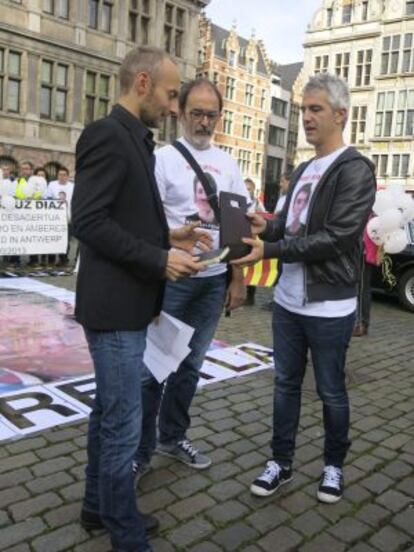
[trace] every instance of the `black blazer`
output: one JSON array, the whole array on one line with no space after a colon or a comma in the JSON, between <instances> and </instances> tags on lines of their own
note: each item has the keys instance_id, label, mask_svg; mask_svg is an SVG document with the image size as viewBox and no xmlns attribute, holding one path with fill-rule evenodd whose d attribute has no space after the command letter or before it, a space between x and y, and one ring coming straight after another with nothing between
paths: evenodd
<instances>
[{"instance_id":1,"label":"black blazer","mask_svg":"<svg viewBox=\"0 0 414 552\"><path fill-rule=\"evenodd\" d=\"M76 170L75 187L72 202L72 222L74 235L80 240L80 263L77 284L75 315L78 321L87 328L97 330L140 330L145 328L161 309L166 265L169 246L167 223L153 172L152 135L141 122L120 105L116 105L109 116L91 124L82 133L76 146Z\"/></svg>"}]
</instances>

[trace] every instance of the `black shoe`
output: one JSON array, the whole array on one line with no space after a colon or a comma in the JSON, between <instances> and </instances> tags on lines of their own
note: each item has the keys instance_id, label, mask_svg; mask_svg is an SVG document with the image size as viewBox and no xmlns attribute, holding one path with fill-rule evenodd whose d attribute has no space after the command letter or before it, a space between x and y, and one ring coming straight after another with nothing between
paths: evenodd
<instances>
[{"instance_id":1,"label":"black shoe","mask_svg":"<svg viewBox=\"0 0 414 552\"><path fill-rule=\"evenodd\" d=\"M319 501L330 504L333 504L337 502L342 498L344 487L344 482L342 469L331 465L324 467L317 493L317 497Z\"/></svg>"},{"instance_id":2,"label":"black shoe","mask_svg":"<svg viewBox=\"0 0 414 552\"><path fill-rule=\"evenodd\" d=\"M266 464L265 468L262 474L257 478L255 480L250 487L251 493L257 496L264 497L269 496L275 492L280 486L292 480L292 471L291 467L287 468L282 468L275 460L269 460Z\"/></svg>"},{"instance_id":3,"label":"black shoe","mask_svg":"<svg viewBox=\"0 0 414 552\"><path fill-rule=\"evenodd\" d=\"M82 509L80 519L81 526L85 529L89 531L105 529L104 525L99 514L97 513ZM157 532L159 525L158 519L154 516L150 514L144 514L140 512L140 515L144 525L147 534L153 534Z\"/></svg>"}]
</instances>

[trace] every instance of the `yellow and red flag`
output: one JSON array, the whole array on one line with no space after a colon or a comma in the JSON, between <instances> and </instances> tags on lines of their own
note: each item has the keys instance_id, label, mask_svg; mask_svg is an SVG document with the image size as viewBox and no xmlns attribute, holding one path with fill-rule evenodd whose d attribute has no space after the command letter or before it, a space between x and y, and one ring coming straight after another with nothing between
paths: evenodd
<instances>
[{"instance_id":1,"label":"yellow and red flag","mask_svg":"<svg viewBox=\"0 0 414 552\"><path fill-rule=\"evenodd\" d=\"M276 281L278 270L278 259L263 259L252 266L244 269L244 283L249 286L268 287L272 287Z\"/></svg>"}]
</instances>

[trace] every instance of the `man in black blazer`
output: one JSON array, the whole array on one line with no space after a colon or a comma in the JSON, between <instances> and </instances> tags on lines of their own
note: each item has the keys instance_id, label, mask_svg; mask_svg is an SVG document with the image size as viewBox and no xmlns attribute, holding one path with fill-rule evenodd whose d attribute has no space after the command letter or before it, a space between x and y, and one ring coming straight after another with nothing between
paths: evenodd
<instances>
[{"instance_id":1,"label":"man in black blazer","mask_svg":"<svg viewBox=\"0 0 414 552\"><path fill-rule=\"evenodd\" d=\"M81 516L82 525L90 529L104 525L110 533L114 550L149 552L151 548L146 537L145 526L155 523L137 512L133 482L132 461L141 436L141 374L147 326L160 312L166 278L173 280L196 272L201 267L187 251L170 248L170 244L178 246L193 238L190 230L176 230L170 235L153 173L154 163L152 134L147 127L156 127L162 118L176 112L180 77L176 65L162 50L142 46L133 50L124 59L119 73L121 96L109 116L93 123L84 130L77 144L76 157L76 182L72 206L73 229L81 244L76 300L76 319L83 325L94 365L96 377L96 395L89 422L85 496Z\"/></svg>"}]
</instances>

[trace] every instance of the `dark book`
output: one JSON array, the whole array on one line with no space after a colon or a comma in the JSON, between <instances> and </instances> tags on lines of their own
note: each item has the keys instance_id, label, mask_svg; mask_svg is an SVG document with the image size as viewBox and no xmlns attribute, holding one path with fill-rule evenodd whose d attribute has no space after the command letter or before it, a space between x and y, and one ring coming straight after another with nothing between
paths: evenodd
<instances>
[{"instance_id":1,"label":"dark book","mask_svg":"<svg viewBox=\"0 0 414 552\"><path fill-rule=\"evenodd\" d=\"M251 250L251 246L243 243L242 238L252 238L250 223L246 216L247 212L247 200L245 196L228 192L221 192L219 200L220 202L220 215L221 219L220 226L220 248L229 247L230 250L226 260L231 260L240 258L248 255Z\"/></svg>"}]
</instances>

